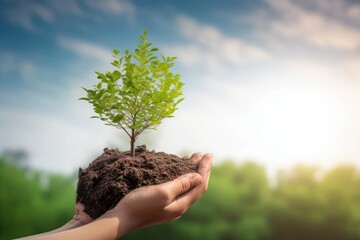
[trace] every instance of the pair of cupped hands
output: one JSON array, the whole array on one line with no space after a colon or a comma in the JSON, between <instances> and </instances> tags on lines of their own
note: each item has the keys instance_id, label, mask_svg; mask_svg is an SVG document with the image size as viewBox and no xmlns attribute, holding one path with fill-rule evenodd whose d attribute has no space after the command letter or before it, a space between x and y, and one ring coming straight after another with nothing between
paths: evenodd
<instances>
[{"instance_id":1,"label":"pair of cupped hands","mask_svg":"<svg viewBox=\"0 0 360 240\"><path fill-rule=\"evenodd\" d=\"M93 219L83 211L84 207L81 203L77 203L75 208L76 212L74 217L66 224L62 227L51 232L30 237L25 239L92 239L96 240L105 239L115 239L135 230L145 227L179 219L203 194L207 190L209 180L212 161L212 154L207 154L196 153L191 156L190 161L198 166L198 173L189 173L181 176L172 181L157 185L142 187L132 191L119 201L119 203L112 209L108 211L98 219Z\"/></svg>"}]
</instances>

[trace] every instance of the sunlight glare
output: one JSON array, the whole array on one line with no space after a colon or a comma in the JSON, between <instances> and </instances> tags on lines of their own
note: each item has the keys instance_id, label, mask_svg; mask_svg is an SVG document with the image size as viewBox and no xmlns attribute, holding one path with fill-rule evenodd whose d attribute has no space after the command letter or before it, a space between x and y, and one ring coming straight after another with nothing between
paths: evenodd
<instances>
[{"instance_id":1,"label":"sunlight glare","mask_svg":"<svg viewBox=\"0 0 360 240\"><path fill-rule=\"evenodd\" d=\"M323 159L328 152L331 146L336 122L336 115L332 106L332 99L318 89L312 88L309 86L285 87L270 91L255 103L252 113L251 113L253 137L250 142L254 144L257 152L261 153L262 157L271 159L277 155L277 161L286 161L289 159L296 159L300 161L312 159Z\"/></svg>"}]
</instances>

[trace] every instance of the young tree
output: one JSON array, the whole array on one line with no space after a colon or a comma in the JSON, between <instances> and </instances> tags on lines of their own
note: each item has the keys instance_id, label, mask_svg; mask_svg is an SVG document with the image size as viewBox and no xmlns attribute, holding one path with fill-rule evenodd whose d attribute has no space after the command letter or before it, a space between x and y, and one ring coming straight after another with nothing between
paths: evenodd
<instances>
[{"instance_id":1,"label":"young tree","mask_svg":"<svg viewBox=\"0 0 360 240\"><path fill-rule=\"evenodd\" d=\"M90 89L82 88L87 92L87 96L79 100L85 100L92 104L95 112L98 115L91 118L98 118L106 122L106 124L124 130L126 134L130 137L131 155L135 156L135 142L139 135L147 129L156 129L163 119L173 117L173 113L177 110L177 106L184 98L181 97L184 83L180 81L180 75L170 72L170 68L174 66L176 57L172 57L156 56L157 48L152 48L151 43L147 41L147 32L145 31L140 37L140 43L132 54L127 49L121 58L119 50L113 50L114 61L110 64L117 68L112 72L108 72L104 73L96 72L97 77L100 81Z\"/></svg>"}]
</instances>

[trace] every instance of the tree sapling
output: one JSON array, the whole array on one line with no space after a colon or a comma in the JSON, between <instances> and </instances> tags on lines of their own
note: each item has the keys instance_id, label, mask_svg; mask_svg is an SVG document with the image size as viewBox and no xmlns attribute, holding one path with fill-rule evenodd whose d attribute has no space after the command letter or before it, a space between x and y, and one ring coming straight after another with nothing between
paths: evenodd
<instances>
[{"instance_id":1,"label":"tree sapling","mask_svg":"<svg viewBox=\"0 0 360 240\"><path fill-rule=\"evenodd\" d=\"M97 77L100 81L90 89L82 88L86 91L87 96L79 99L87 101L93 105L93 110L97 115L91 118L98 118L106 122L106 124L123 130L130 138L130 148L131 156L135 157L135 142L141 133L148 129L156 129L164 118L171 118L177 109L177 105L183 100L182 93L184 83L180 81L180 75L172 73L170 69L174 66L176 57L157 56L158 49L153 47L151 42L147 41L147 31L140 36L140 42L132 54L127 49L121 57L119 50L113 50L113 54L114 60L111 64L116 68L114 71L104 73L96 72Z\"/></svg>"},{"instance_id":2,"label":"tree sapling","mask_svg":"<svg viewBox=\"0 0 360 240\"><path fill-rule=\"evenodd\" d=\"M147 31L140 36L140 42L132 54L127 50L122 54L117 50L113 50L113 60L112 65L116 68L111 72L100 73L96 72L99 82L94 85L92 89L85 89L87 96L81 99L91 103L96 114L91 118L98 118L109 125L123 130L130 137L130 151L121 151L117 149L107 149L84 169L80 168L78 178L76 201L84 205L84 212L95 219L99 217L112 208L129 192L139 187L160 184L170 181L186 173L197 172L198 166L186 157L181 158L175 155L162 152L149 151L144 147L135 148L135 141L146 129L156 129L164 118L170 118L177 109L177 105L183 100L182 95L183 84L180 80L180 74L173 74L170 70L174 65L176 57L167 57L157 54L158 49L153 47L151 43L147 41Z\"/></svg>"}]
</instances>

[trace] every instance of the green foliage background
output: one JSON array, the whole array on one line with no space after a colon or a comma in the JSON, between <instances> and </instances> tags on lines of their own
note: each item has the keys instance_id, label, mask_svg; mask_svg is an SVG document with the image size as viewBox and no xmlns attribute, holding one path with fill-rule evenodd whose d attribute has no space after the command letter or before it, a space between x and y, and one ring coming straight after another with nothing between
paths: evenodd
<instances>
[{"instance_id":1,"label":"green foliage background","mask_svg":"<svg viewBox=\"0 0 360 240\"><path fill-rule=\"evenodd\" d=\"M212 174L208 191L180 220L159 226L147 228L129 234L123 239L170 239L204 239L208 240L217 239L227 240L234 239L254 240L259 239L295 239L328 239L345 240L360 239L360 170L354 166L348 165L340 165L323 172L312 166L295 166L292 170L279 172L276 184L270 182L263 167L254 162L246 162L238 165L231 161L227 161L213 167ZM8 239L46 231L56 228L67 222L73 215L75 196L76 176L65 176L38 171L21 166L0 156L0 239Z\"/></svg>"}]
</instances>

